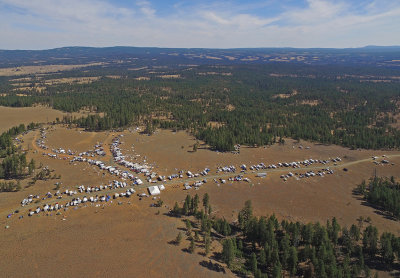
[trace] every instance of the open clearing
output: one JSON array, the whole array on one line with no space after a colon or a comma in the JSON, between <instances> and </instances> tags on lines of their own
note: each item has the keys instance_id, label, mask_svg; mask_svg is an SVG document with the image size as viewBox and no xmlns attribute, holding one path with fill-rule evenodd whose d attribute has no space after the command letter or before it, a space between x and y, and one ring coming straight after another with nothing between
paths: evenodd
<instances>
[{"instance_id":1,"label":"open clearing","mask_svg":"<svg viewBox=\"0 0 400 278\"><path fill-rule=\"evenodd\" d=\"M24 124L26 125L32 122L37 123L44 123L56 121L56 117L62 120L63 116L70 115L74 117L82 117L85 113L66 113L47 107L43 106L29 107L19 108L15 108L0 106L0 133L6 131L10 128L16 126L20 124Z\"/></svg>"},{"instance_id":2,"label":"open clearing","mask_svg":"<svg viewBox=\"0 0 400 278\"><path fill-rule=\"evenodd\" d=\"M400 236L400 223L383 217L351 194L355 186L372 175L375 168L378 175L400 177L400 151L380 151L350 150L341 147L286 140L286 144L262 148L241 147L240 154L212 152L201 144L197 152L192 152L192 147L196 140L185 132L158 131L151 137L132 130L120 133L104 132L94 133L55 125L49 126L46 142L49 149L45 151L38 148L35 141L40 135L38 129L23 136L23 149L29 149L28 158L33 158L62 176L60 180L39 181L34 185L19 192L0 194L0 225L10 225L9 229L0 229L1 258L0 268L6 277L17 276L43 277L56 275L61 272L67 277L137 277L141 276L162 277L218 277L223 275L202 267L199 262L210 259L197 254L203 250L198 246L195 254L186 254L182 249L189 243L185 240L180 247L167 243L176 237L178 227L185 227L181 220L164 215L177 201L181 204L187 194L209 194L214 213L223 216L230 221L235 221L238 211L248 199L252 200L255 214L260 215L276 214L278 218L304 222L313 221L323 222L335 216L341 225L349 226L357 221L358 216L370 217L380 231L388 231ZM20 201L30 194L44 194L49 191L54 192L54 182L62 182L60 190L72 189L79 185L97 185L109 183L117 177L105 174L97 167L81 162L69 163L68 155L59 155L57 159L42 155L59 148L80 152L92 149L101 142L107 154L97 159L113 164L109 148L114 137L122 134L120 150L132 160L139 163L145 162L154 166L153 171L165 176L181 170L196 172L207 167L211 169L206 183L197 190L184 191L182 186L185 181L202 179L201 177L192 179L185 178L164 182L166 189L160 196L167 207L157 208L149 207L154 201L147 197L140 201L137 196L120 200L122 204L118 205L118 199L100 206L89 205L64 211L59 215L42 213L31 217L26 216L26 209L19 206ZM343 160L337 165L328 165L336 171L332 175L300 179L291 178L284 182L279 176L288 172L303 172L308 168L294 169L283 168L265 170L268 174L266 178L258 178L249 170L246 175L252 182L238 182L214 183L213 178L234 176L238 173L215 173L218 166L235 165L237 169L242 163L250 165L262 162L267 165L284 161L290 162L312 158L317 159L326 159L340 156ZM371 158L374 154L380 157L385 154L393 165L374 165ZM18 219L18 213L7 220L6 215L17 208L24 219ZM138 193L146 192L147 184L141 187L135 187ZM231 277L230 271L223 277ZM342 171L345 166L349 171Z\"/></svg>"},{"instance_id":3,"label":"open clearing","mask_svg":"<svg viewBox=\"0 0 400 278\"><path fill-rule=\"evenodd\" d=\"M97 66L105 64L103 63L89 63L91 64L69 65L52 65L30 66L13 67L9 68L0 68L0 76L18 76L30 74L37 74L50 73L70 70L80 68L92 66Z\"/></svg>"}]
</instances>

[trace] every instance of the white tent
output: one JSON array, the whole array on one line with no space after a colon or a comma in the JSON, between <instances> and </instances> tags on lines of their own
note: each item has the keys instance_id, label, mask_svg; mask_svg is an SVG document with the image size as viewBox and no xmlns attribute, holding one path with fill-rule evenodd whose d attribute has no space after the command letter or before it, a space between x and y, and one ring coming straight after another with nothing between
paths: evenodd
<instances>
[{"instance_id":1,"label":"white tent","mask_svg":"<svg viewBox=\"0 0 400 278\"><path fill-rule=\"evenodd\" d=\"M161 185L158 185L159 190L161 191L165 189L165 187L162 183Z\"/></svg>"},{"instance_id":2,"label":"white tent","mask_svg":"<svg viewBox=\"0 0 400 278\"><path fill-rule=\"evenodd\" d=\"M161 193L159 188L157 187L159 186L152 186L148 187L149 194L152 195L160 195L160 193Z\"/></svg>"}]
</instances>

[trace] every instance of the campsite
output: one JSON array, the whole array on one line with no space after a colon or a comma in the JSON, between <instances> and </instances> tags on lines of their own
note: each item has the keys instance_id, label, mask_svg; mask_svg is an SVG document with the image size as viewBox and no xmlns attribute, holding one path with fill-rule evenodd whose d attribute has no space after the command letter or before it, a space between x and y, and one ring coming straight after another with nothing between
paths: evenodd
<instances>
[{"instance_id":1,"label":"campsite","mask_svg":"<svg viewBox=\"0 0 400 278\"><path fill-rule=\"evenodd\" d=\"M189 151L196 140L184 131L158 130L151 136L138 132L142 127L122 131L90 132L57 124L50 124L22 135L22 147L30 157L62 176L59 180L41 180L19 192L0 194L0 206L1 226L9 228L1 230L2 260L0 265L3 273L14 273L18 270L22 276L30 274L34 277L55 274L61 269L65 275L84 277L109 274L157 276L161 273L194 273L193 277L218 277L224 274L208 270L199 263L204 259L200 254L190 256L168 243L176 234L176 230L183 225L178 219L165 216L177 200L183 200L186 194L208 193L214 202L213 214L223 216L229 221L235 221L238 210L237 204L242 204L248 199L252 199L255 213L259 215L275 214L278 219L306 222L324 221L335 216L341 225L351 225L361 216L371 218L372 223L381 229L400 235L398 222L384 218L352 195L352 189L363 179L368 179L375 170L381 175L397 175L400 171L400 152L386 151L351 150L341 147L287 139L285 144L258 148L242 146L240 154L217 152L208 149L204 142L196 152ZM333 174L299 179L293 173L329 168L334 170ZM121 157L138 165L147 165L150 173L138 171L127 164L119 164ZM185 191L184 183L194 184L200 182L198 186ZM372 162L385 158L391 163L377 165ZM158 199L163 201L162 208L151 207ZM88 273L86 267L88 263L97 270L93 273ZM30 195L32 200L22 207L20 203ZM117 176L107 166L121 169ZM81 253L76 257L75 246L81 246ZM292 175L284 182L281 175ZM121 175L125 172L132 174L133 178ZM135 184L136 177L142 180L141 184ZM215 251L222 247L214 245ZM71 264L76 265L72 273ZM226 276L232 276L228 269ZM96 165L100 160L105 163Z\"/></svg>"}]
</instances>

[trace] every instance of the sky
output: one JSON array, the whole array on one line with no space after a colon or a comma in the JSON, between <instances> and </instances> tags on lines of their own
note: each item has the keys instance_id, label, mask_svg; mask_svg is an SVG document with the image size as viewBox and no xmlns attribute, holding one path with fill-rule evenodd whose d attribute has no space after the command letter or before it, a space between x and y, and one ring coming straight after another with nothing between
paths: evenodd
<instances>
[{"instance_id":1,"label":"sky","mask_svg":"<svg viewBox=\"0 0 400 278\"><path fill-rule=\"evenodd\" d=\"M400 0L230 0L220 1L202 0L0 0L0 49L45 49L68 46L92 46L96 47L115 46L130 46L196 48L288 47L308 48L313 47L333 47L337 48L358 47L370 45L400 45Z\"/></svg>"}]
</instances>

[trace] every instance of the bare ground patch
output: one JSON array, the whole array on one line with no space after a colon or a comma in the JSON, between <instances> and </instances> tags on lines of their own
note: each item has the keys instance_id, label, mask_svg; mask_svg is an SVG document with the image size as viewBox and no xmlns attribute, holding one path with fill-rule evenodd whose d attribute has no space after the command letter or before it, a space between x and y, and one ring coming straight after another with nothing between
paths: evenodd
<instances>
[{"instance_id":1,"label":"bare ground patch","mask_svg":"<svg viewBox=\"0 0 400 278\"><path fill-rule=\"evenodd\" d=\"M22 123L26 125L32 122L42 123L53 122L58 118L61 120L64 116L69 115L77 117L81 117L85 115L84 113L65 113L48 107L42 106L31 107L17 108L6 107L0 106L0 132L3 132L14 126L16 126Z\"/></svg>"},{"instance_id":2,"label":"bare ground patch","mask_svg":"<svg viewBox=\"0 0 400 278\"><path fill-rule=\"evenodd\" d=\"M54 65L32 66L25 66L19 67L5 68L1 68L0 71L0 76L14 76L32 74L38 74L55 72L71 70L73 69L86 67L103 65L105 63L89 63L91 64L71 65Z\"/></svg>"},{"instance_id":3,"label":"bare ground patch","mask_svg":"<svg viewBox=\"0 0 400 278\"><path fill-rule=\"evenodd\" d=\"M289 98L294 96L300 93L296 90L294 90L289 94L277 94L272 97L275 98Z\"/></svg>"}]
</instances>

